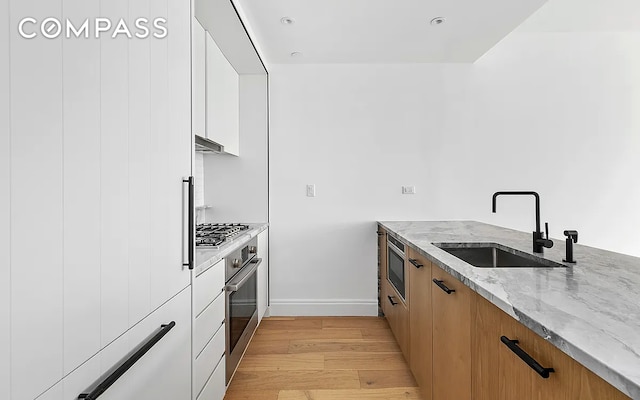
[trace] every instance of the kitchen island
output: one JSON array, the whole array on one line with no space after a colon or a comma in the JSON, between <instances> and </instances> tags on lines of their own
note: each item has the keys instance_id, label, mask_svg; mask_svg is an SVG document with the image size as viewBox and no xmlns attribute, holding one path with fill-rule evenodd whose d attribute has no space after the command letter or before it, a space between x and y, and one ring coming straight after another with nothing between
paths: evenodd
<instances>
[{"instance_id":1,"label":"kitchen island","mask_svg":"<svg viewBox=\"0 0 640 400\"><path fill-rule=\"evenodd\" d=\"M426 222L378 222L388 235L409 246L436 266L459 280L466 286L631 398L640 400L640 258L575 244L574 252L577 263L558 268L476 268L438 247L432 243L497 243L532 255L531 234L473 221L430 221ZM536 256L561 264L565 254L564 240L555 240L555 246Z\"/></svg>"}]
</instances>

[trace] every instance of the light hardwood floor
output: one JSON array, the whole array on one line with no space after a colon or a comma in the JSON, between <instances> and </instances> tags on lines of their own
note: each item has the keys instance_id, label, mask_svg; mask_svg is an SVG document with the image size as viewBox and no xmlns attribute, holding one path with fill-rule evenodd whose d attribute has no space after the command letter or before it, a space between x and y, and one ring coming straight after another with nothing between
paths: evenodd
<instances>
[{"instance_id":1,"label":"light hardwood floor","mask_svg":"<svg viewBox=\"0 0 640 400\"><path fill-rule=\"evenodd\" d=\"M313 317L279 318L265 318L255 334L225 396L226 400L422 400L418 387L385 319L373 317Z\"/></svg>"}]
</instances>

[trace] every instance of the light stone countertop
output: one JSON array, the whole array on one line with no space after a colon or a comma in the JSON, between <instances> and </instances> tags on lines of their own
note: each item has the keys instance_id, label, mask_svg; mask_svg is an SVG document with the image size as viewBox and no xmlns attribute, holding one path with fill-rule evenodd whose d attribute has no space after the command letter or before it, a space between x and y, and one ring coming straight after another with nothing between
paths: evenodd
<instances>
[{"instance_id":1,"label":"light stone countertop","mask_svg":"<svg viewBox=\"0 0 640 400\"><path fill-rule=\"evenodd\" d=\"M544 250L543 258L569 266L565 268L476 268L432 244L447 242L451 243L474 242L498 243L532 255L532 234L473 221L401 221L395 222L378 222L390 235L415 248L423 255L482 296L633 399L640 399L640 258L586 246L574 244L575 265L561 262L565 255L565 239L555 239L553 248Z\"/></svg>"},{"instance_id":2,"label":"light stone countertop","mask_svg":"<svg viewBox=\"0 0 640 400\"><path fill-rule=\"evenodd\" d=\"M233 237L233 239L226 242L219 248L217 249L202 247L196 247L195 255L194 270L195 274L198 275L205 271L229 254L248 242L250 240L268 228L268 223L252 223L248 224L250 228L238 235Z\"/></svg>"}]
</instances>

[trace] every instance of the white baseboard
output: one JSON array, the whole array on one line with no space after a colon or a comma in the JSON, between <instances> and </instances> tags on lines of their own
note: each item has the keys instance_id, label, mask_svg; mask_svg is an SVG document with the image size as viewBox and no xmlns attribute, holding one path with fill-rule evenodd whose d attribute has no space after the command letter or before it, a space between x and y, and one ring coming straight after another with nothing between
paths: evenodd
<instances>
[{"instance_id":1,"label":"white baseboard","mask_svg":"<svg viewBox=\"0 0 640 400\"><path fill-rule=\"evenodd\" d=\"M270 301L269 316L378 316L378 305L376 300L345 299L333 300L299 299L274 299Z\"/></svg>"}]
</instances>

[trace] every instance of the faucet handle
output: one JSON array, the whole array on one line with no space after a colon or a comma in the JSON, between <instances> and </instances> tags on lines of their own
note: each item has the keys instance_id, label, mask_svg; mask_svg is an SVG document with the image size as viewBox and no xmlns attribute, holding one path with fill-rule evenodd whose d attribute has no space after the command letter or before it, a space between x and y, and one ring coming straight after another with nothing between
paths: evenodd
<instances>
[{"instance_id":1,"label":"faucet handle","mask_svg":"<svg viewBox=\"0 0 640 400\"><path fill-rule=\"evenodd\" d=\"M574 243L577 243L578 239L578 232L575 230L566 230L565 229L564 234L568 239L572 239Z\"/></svg>"},{"instance_id":2,"label":"faucet handle","mask_svg":"<svg viewBox=\"0 0 640 400\"><path fill-rule=\"evenodd\" d=\"M548 222L545 222L545 239L549 240L549 229Z\"/></svg>"}]
</instances>

